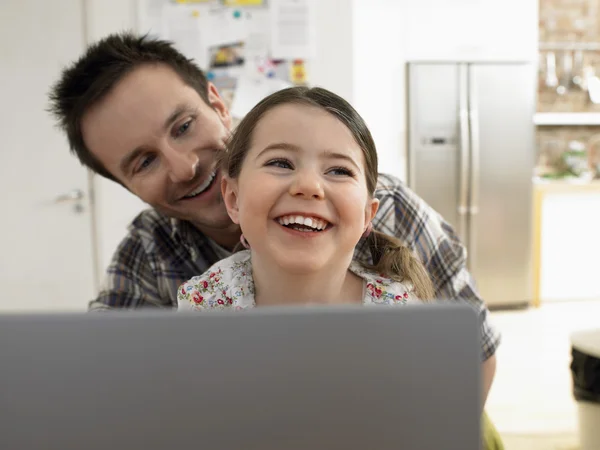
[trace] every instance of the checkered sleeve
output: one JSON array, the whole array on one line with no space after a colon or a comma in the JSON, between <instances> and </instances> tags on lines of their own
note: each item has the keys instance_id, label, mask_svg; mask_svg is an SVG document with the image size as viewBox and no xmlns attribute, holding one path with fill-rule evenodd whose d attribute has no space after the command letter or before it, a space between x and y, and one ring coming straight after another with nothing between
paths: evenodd
<instances>
[{"instance_id":1,"label":"checkered sleeve","mask_svg":"<svg viewBox=\"0 0 600 450\"><path fill-rule=\"evenodd\" d=\"M90 302L89 311L98 311L116 309L134 309L148 307L161 307L162 303L157 286L157 278L152 268L140 237L130 233L121 243L114 255L110 264L107 269L99 294L96 299Z\"/></svg>"},{"instance_id":2,"label":"checkered sleeve","mask_svg":"<svg viewBox=\"0 0 600 450\"><path fill-rule=\"evenodd\" d=\"M380 175L379 186L376 196L380 199L380 208L373 222L376 229L399 238L415 251L424 263L432 279L436 293L436 298L465 302L476 310L480 319L482 354L482 359L486 360L494 355L500 342L500 336L490 323L488 308L478 293L473 279L466 266L466 251L452 227L432 208L399 180L388 175Z\"/></svg>"}]
</instances>

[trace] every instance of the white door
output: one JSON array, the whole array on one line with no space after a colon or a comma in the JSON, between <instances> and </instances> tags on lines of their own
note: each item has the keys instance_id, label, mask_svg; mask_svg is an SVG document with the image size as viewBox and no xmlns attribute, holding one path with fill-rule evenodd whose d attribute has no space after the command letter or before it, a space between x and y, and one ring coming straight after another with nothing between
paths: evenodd
<instances>
[{"instance_id":1,"label":"white door","mask_svg":"<svg viewBox=\"0 0 600 450\"><path fill-rule=\"evenodd\" d=\"M91 221L87 172L70 152L66 140L47 111L49 86L57 79L61 68L78 57L84 48L84 35L82 1L77 0L43 1L1 0L0 5L0 153L2 160L0 167L1 210L0 229L0 310L84 310L94 294L94 278Z\"/></svg>"}]
</instances>

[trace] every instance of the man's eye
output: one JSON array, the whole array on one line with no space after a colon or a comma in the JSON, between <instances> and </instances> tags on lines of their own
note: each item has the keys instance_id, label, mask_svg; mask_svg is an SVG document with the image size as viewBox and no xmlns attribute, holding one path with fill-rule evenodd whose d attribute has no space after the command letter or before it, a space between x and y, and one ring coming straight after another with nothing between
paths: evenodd
<instances>
[{"instance_id":1,"label":"man's eye","mask_svg":"<svg viewBox=\"0 0 600 450\"><path fill-rule=\"evenodd\" d=\"M174 137L179 137L186 133L190 127L192 122L192 118L177 128L174 133Z\"/></svg>"},{"instance_id":2,"label":"man's eye","mask_svg":"<svg viewBox=\"0 0 600 450\"><path fill-rule=\"evenodd\" d=\"M283 159L273 159L275 160L268 161L265 166L269 166L276 167L287 169L293 169L293 167L291 163L287 160Z\"/></svg>"},{"instance_id":3,"label":"man's eye","mask_svg":"<svg viewBox=\"0 0 600 450\"><path fill-rule=\"evenodd\" d=\"M148 168L154 161L156 156L150 155L141 159L139 163L135 172L140 172Z\"/></svg>"}]
</instances>

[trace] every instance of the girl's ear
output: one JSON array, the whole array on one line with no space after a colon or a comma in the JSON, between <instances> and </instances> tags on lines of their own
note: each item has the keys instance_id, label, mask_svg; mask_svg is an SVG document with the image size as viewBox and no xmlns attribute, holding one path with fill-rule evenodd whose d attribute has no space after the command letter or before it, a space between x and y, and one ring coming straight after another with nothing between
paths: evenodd
<instances>
[{"instance_id":1,"label":"girl's ear","mask_svg":"<svg viewBox=\"0 0 600 450\"><path fill-rule=\"evenodd\" d=\"M379 200L376 198L371 198L367 203L367 205L365 209L365 227L370 223L371 223L375 216L378 210L379 206Z\"/></svg>"},{"instance_id":2,"label":"girl's ear","mask_svg":"<svg viewBox=\"0 0 600 450\"><path fill-rule=\"evenodd\" d=\"M236 180L232 179L227 176L223 175L221 181L221 189L222 195L228 214L233 222L238 225L239 223L238 190L238 185Z\"/></svg>"}]
</instances>

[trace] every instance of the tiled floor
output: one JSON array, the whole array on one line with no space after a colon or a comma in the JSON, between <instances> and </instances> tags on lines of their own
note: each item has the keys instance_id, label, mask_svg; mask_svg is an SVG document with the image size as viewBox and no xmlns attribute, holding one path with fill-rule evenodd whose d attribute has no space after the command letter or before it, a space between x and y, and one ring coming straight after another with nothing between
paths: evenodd
<instances>
[{"instance_id":1,"label":"tiled floor","mask_svg":"<svg viewBox=\"0 0 600 450\"><path fill-rule=\"evenodd\" d=\"M507 450L535 449L554 450L571 450L577 448L577 409L571 393L570 354L569 336L573 331L600 327L600 301L547 304L538 309L534 308L523 311L492 312L492 321L502 333L503 341L497 353L498 363L495 381L489 396L486 409L499 431L504 437Z\"/></svg>"}]
</instances>

